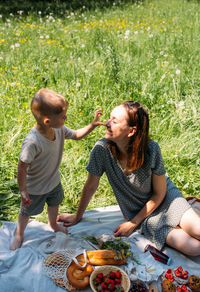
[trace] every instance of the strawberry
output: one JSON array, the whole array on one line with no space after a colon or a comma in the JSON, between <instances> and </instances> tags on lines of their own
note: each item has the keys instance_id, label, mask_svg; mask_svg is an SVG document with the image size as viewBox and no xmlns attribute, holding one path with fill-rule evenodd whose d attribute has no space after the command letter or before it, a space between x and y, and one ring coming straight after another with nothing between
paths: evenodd
<instances>
[{"instance_id":1,"label":"strawberry","mask_svg":"<svg viewBox=\"0 0 200 292\"><path fill-rule=\"evenodd\" d=\"M121 284L121 279L116 278L115 281L116 284Z\"/></svg>"},{"instance_id":2,"label":"strawberry","mask_svg":"<svg viewBox=\"0 0 200 292\"><path fill-rule=\"evenodd\" d=\"M181 276L181 272L177 270L175 270L175 276L180 277Z\"/></svg>"},{"instance_id":3,"label":"strawberry","mask_svg":"<svg viewBox=\"0 0 200 292\"><path fill-rule=\"evenodd\" d=\"M115 271L115 275L117 278L121 278L121 274L118 270L116 273Z\"/></svg>"},{"instance_id":4,"label":"strawberry","mask_svg":"<svg viewBox=\"0 0 200 292\"><path fill-rule=\"evenodd\" d=\"M114 279L115 277L115 272L110 272L109 275L111 279Z\"/></svg>"},{"instance_id":5,"label":"strawberry","mask_svg":"<svg viewBox=\"0 0 200 292\"><path fill-rule=\"evenodd\" d=\"M107 288L107 286L103 281L101 284L102 289L103 288Z\"/></svg>"},{"instance_id":6,"label":"strawberry","mask_svg":"<svg viewBox=\"0 0 200 292\"><path fill-rule=\"evenodd\" d=\"M183 270L182 266L180 266L176 269L180 272L184 271Z\"/></svg>"},{"instance_id":7,"label":"strawberry","mask_svg":"<svg viewBox=\"0 0 200 292\"><path fill-rule=\"evenodd\" d=\"M98 273L96 276L97 278L102 279L103 277L103 273Z\"/></svg>"}]
</instances>

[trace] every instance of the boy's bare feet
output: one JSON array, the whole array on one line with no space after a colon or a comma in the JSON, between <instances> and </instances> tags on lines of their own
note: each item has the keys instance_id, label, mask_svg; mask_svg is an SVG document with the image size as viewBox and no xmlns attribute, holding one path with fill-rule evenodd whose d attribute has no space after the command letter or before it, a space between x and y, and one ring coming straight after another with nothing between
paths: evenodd
<instances>
[{"instance_id":1,"label":"boy's bare feet","mask_svg":"<svg viewBox=\"0 0 200 292\"><path fill-rule=\"evenodd\" d=\"M68 230L67 227L64 226L59 224L56 224L54 228L52 228L55 232L59 232L59 231L64 233L67 234L68 234Z\"/></svg>"},{"instance_id":2,"label":"boy's bare feet","mask_svg":"<svg viewBox=\"0 0 200 292\"><path fill-rule=\"evenodd\" d=\"M21 247L23 239L23 237L16 235L15 236L10 246L10 250L14 250L13 251Z\"/></svg>"}]
</instances>

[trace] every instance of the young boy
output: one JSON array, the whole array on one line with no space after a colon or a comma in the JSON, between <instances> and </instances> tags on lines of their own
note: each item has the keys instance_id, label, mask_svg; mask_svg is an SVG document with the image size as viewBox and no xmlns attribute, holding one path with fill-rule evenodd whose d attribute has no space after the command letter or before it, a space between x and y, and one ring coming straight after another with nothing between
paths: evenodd
<instances>
[{"instance_id":1,"label":"young boy","mask_svg":"<svg viewBox=\"0 0 200 292\"><path fill-rule=\"evenodd\" d=\"M101 110L96 111L93 122L83 128L76 130L68 129L64 124L68 107L68 103L64 97L49 89L40 89L35 95L31 103L31 110L36 120L36 124L28 134L23 143L19 158L18 169L18 181L21 198L21 206L18 218L18 223L14 239L10 246L10 250L15 250L21 246L23 240L24 232L30 216L38 214L42 212L46 201L48 208L48 219L50 227L56 232L60 231L66 233L68 232L66 227L57 224L56 220L58 212L58 208L64 197L64 195L60 180L59 167L61 161L64 144L64 139L70 139L77 140L81 139L90 133L97 125L105 125L98 120L101 114Z\"/></svg>"}]
</instances>

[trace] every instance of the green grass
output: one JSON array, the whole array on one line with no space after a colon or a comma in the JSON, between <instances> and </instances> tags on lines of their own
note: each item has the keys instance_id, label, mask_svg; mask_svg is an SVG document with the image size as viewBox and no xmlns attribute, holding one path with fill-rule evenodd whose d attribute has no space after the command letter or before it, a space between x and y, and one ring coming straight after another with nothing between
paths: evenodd
<instances>
[{"instance_id":1,"label":"green grass","mask_svg":"<svg viewBox=\"0 0 200 292\"><path fill-rule=\"evenodd\" d=\"M38 1L32 5L31 1L17 1L0 2L1 13L0 24L0 101L1 105L0 122L0 220L16 220L19 209L20 199L16 178L17 172L17 163L23 139L35 123L30 111L30 102L35 92L43 87L53 89L66 97L70 103L68 114L67 126L76 129L85 125L93 119L94 111L101 107L103 111L102 121L106 121L112 108L125 100L134 99L145 105L149 112L151 120L150 129L152 138L159 142L168 174L184 195L200 196L200 71L199 67L200 59L199 49L200 45L200 5L199 1L174 0L168 1L161 0L143 1L100 1ZM86 166L88 162L90 151L97 140L104 136L104 128L99 127L82 141L66 141L60 172L65 193L65 200L60 209L63 213L75 211L80 197L82 188L87 176ZM90 203L89 208L112 205L116 203L114 196L105 176L103 176L98 190ZM47 220L46 211L36 218L43 221Z\"/></svg>"}]
</instances>

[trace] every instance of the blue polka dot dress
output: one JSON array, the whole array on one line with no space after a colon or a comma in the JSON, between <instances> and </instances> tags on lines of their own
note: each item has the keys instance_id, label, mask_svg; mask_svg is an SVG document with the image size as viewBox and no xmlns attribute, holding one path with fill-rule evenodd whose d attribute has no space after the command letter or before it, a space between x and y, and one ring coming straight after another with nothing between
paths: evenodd
<instances>
[{"instance_id":1,"label":"blue polka dot dress","mask_svg":"<svg viewBox=\"0 0 200 292\"><path fill-rule=\"evenodd\" d=\"M149 200L152 195L152 188L151 179L153 173L159 176L166 173L161 153L159 146L156 142L152 141L149 142L149 152L145 164L139 169L134 170L129 176L125 174L120 164L113 156L108 145L108 141L104 138L97 142L91 152L89 163L86 168L88 172L95 176L102 176L104 172L105 172L112 188L124 217L129 220L133 219L137 213L141 210L145 203ZM145 237L154 242L158 249L162 249L165 243L167 235L172 229L178 225L183 214L191 207L179 190L172 182L169 177L166 177L167 187L166 195L163 201L156 210L139 225L138 229Z\"/></svg>"}]
</instances>

